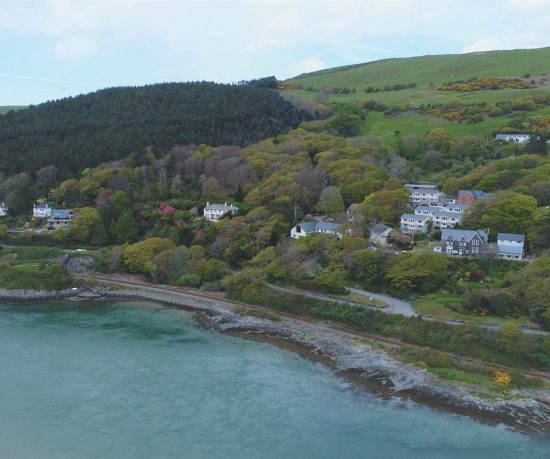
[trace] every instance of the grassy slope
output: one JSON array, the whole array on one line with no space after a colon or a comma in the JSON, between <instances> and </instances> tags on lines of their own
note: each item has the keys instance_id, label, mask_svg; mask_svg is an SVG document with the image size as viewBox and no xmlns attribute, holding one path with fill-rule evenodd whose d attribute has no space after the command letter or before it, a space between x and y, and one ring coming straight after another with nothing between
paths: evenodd
<instances>
[{"instance_id":1,"label":"grassy slope","mask_svg":"<svg viewBox=\"0 0 550 459\"><path fill-rule=\"evenodd\" d=\"M544 74L550 74L550 47L530 50L496 51L455 55L445 55L383 60L354 66L335 68L298 76L288 81L305 86L312 86L317 89L325 87L343 87L355 89L357 93L330 97L329 102L352 102L372 99L388 105L403 105L409 103L443 103L458 96L463 103L486 102L492 104L499 101L510 101L523 96L531 95L550 94L550 87L520 90L481 91L473 93L464 93L452 91L438 91L429 87L431 82L436 86L448 81L488 76L503 77L519 77L527 73L536 79ZM478 124L468 125L447 122L420 115L408 115L395 118L384 118L381 114L371 113L361 133L390 139L396 129L404 133L423 134L435 125L444 127L458 136L467 135L489 135L492 129L501 127L506 121L505 117L493 118ZM417 83L417 88L368 94L364 92L367 87L381 88L398 83ZM315 92L300 90L291 90L290 92L309 98L315 98Z\"/></svg>"}]
</instances>

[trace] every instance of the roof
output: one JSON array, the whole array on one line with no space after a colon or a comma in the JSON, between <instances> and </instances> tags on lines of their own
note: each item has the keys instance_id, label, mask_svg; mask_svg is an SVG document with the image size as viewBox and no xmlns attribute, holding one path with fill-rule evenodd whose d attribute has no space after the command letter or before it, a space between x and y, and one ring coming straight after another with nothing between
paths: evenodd
<instances>
[{"instance_id":1,"label":"roof","mask_svg":"<svg viewBox=\"0 0 550 459\"><path fill-rule=\"evenodd\" d=\"M455 240L459 240L463 238L467 241L469 241L476 235L485 241L487 241L488 235L486 231L480 230L474 230L452 229L442 229L441 238L442 242L446 240L450 237Z\"/></svg>"},{"instance_id":2,"label":"roof","mask_svg":"<svg viewBox=\"0 0 550 459\"><path fill-rule=\"evenodd\" d=\"M428 184L405 184L404 187L407 188L418 189L422 189L436 191L438 192L439 190L437 186L438 185Z\"/></svg>"},{"instance_id":3,"label":"roof","mask_svg":"<svg viewBox=\"0 0 550 459\"><path fill-rule=\"evenodd\" d=\"M449 209L457 208L462 210L463 211L470 207L470 205L466 204L450 204L446 207Z\"/></svg>"},{"instance_id":4,"label":"roof","mask_svg":"<svg viewBox=\"0 0 550 459\"><path fill-rule=\"evenodd\" d=\"M236 211L239 209L235 206L226 204L208 204L205 208L205 210L212 210L231 211Z\"/></svg>"},{"instance_id":5,"label":"roof","mask_svg":"<svg viewBox=\"0 0 550 459\"><path fill-rule=\"evenodd\" d=\"M491 194L483 191L477 190L459 190L458 193L458 197L460 197L468 193L472 194L476 199L483 199L491 197Z\"/></svg>"},{"instance_id":6,"label":"roof","mask_svg":"<svg viewBox=\"0 0 550 459\"><path fill-rule=\"evenodd\" d=\"M522 244L525 240L525 236L524 234L504 233L498 233L497 236L497 241L507 241L522 242Z\"/></svg>"},{"instance_id":7,"label":"roof","mask_svg":"<svg viewBox=\"0 0 550 459\"><path fill-rule=\"evenodd\" d=\"M341 225L340 224L320 221L309 221L305 222L302 222L295 226L300 226L301 230L306 233L318 232L329 231L333 232L337 232L337 231Z\"/></svg>"},{"instance_id":8,"label":"roof","mask_svg":"<svg viewBox=\"0 0 550 459\"><path fill-rule=\"evenodd\" d=\"M390 230L391 232L392 228L386 225L379 223L375 225L370 229L371 233L375 233L376 234L381 235L387 231Z\"/></svg>"},{"instance_id":9,"label":"roof","mask_svg":"<svg viewBox=\"0 0 550 459\"><path fill-rule=\"evenodd\" d=\"M502 139L506 139L512 137L518 137L525 138L530 137L530 134L518 133L510 133L508 134L497 134L495 138L495 139L499 140Z\"/></svg>"},{"instance_id":10,"label":"roof","mask_svg":"<svg viewBox=\"0 0 550 459\"><path fill-rule=\"evenodd\" d=\"M68 218L72 216L73 214L72 210L70 209L54 209L52 213L53 217L62 218Z\"/></svg>"},{"instance_id":11,"label":"roof","mask_svg":"<svg viewBox=\"0 0 550 459\"><path fill-rule=\"evenodd\" d=\"M317 222L316 228L316 231L332 231L336 232L339 227L340 227L340 224L327 222Z\"/></svg>"},{"instance_id":12,"label":"roof","mask_svg":"<svg viewBox=\"0 0 550 459\"><path fill-rule=\"evenodd\" d=\"M425 215L415 214L410 214L406 213L401 216L401 219L408 218L412 218L416 220L417 221L421 221L423 222L429 219L429 216Z\"/></svg>"},{"instance_id":13,"label":"roof","mask_svg":"<svg viewBox=\"0 0 550 459\"><path fill-rule=\"evenodd\" d=\"M49 208L48 204L45 204L42 203L38 204L34 204L34 208L40 209L44 209Z\"/></svg>"},{"instance_id":14,"label":"roof","mask_svg":"<svg viewBox=\"0 0 550 459\"><path fill-rule=\"evenodd\" d=\"M497 244L498 246L498 252L501 253L508 254L521 255L523 252L523 246L515 246L503 244Z\"/></svg>"},{"instance_id":15,"label":"roof","mask_svg":"<svg viewBox=\"0 0 550 459\"><path fill-rule=\"evenodd\" d=\"M301 230L306 233L313 232L314 232L318 222L316 221L310 221L306 222L302 222L295 226L300 226Z\"/></svg>"},{"instance_id":16,"label":"roof","mask_svg":"<svg viewBox=\"0 0 550 459\"><path fill-rule=\"evenodd\" d=\"M460 219L461 217L460 213L456 212L452 212L438 209L434 209L433 211L433 215L436 216L441 217L456 218Z\"/></svg>"}]
</instances>

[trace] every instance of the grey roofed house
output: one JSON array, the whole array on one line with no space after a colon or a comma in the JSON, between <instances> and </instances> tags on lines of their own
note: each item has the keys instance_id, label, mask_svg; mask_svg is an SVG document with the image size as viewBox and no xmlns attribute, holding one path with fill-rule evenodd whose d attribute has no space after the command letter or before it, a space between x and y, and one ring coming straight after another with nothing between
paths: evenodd
<instances>
[{"instance_id":1,"label":"grey roofed house","mask_svg":"<svg viewBox=\"0 0 550 459\"><path fill-rule=\"evenodd\" d=\"M370 229L371 233L379 234L380 235L388 231L389 229L391 232L392 228L386 225L379 223L375 225Z\"/></svg>"},{"instance_id":2,"label":"grey roofed house","mask_svg":"<svg viewBox=\"0 0 550 459\"><path fill-rule=\"evenodd\" d=\"M379 223L370 228L371 235L370 233L370 241L382 245L387 245L388 241L389 234L393 231L391 227L380 223Z\"/></svg>"},{"instance_id":3,"label":"grey roofed house","mask_svg":"<svg viewBox=\"0 0 550 459\"><path fill-rule=\"evenodd\" d=\"M469 241L476 236L476 235L482 239L487 243L488 237L487 232L483 230L476 230L454 229L442 229L441 240L446 239L450 236L454 239L460 239L464 238L467 241Z\"/></svg>"},{"instance_id":4,"label":"grey roofed house","mask_svg":"<svg viewBox=\"0 0 550 459\"><path fill-rule=\"evenodd\" d=\"M497 238L497 242L498 254L499 258L504 259L515 260L519 260L523 259L524 253L525 234L503 233L498 233Z\"/></svg>"},{"instance_id":5,"label":"grey roofed house","mask_svg":"<svg viewBox=\"0 0 550 459\"><path fill-rule=\"evenodd\" d=\"M486 231L482 230L449 229L447 228L442 230L441 235L441 239L445 253L449 255L470 256L468 255L476 256L483 252L487 245L488 239L488 235Z\"/></svg>"},{"instance_id":6,"label":"grey roofed house","mask_svg":"<svg viewBox=\"0 0 550 459\"><path fill-rule=\"evenodd\" d=\"M497 240L500 241L508 241L522 243L525 241L525 235L523 234L507 233L498 233L497 236Z\"/></svg>"},{"instance_id":7,"label":"grey roofed house","mask_svg":"<svg viewBox=\"0 0 550 459\"><path fill-rule=\"evenodd\" d=\"M306 236L309 234L320 233L334 235L338 238L342 238L342 233L339 231L341 224L322 221L307 221L305 222L301 222L291 229L291 238L296 239Z\"/></svg>"}]
</instances>

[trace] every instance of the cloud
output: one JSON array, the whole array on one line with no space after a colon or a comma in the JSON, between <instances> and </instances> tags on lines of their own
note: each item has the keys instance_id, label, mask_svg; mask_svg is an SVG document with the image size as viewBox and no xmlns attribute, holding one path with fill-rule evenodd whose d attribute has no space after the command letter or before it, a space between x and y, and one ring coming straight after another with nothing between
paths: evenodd
<instances>
[{"instance_id":1,"label":"cloud","mask_svg":"<svg viewBox=\"0 0 550 459\"><path fill-rule=\"evenodd\" d=\"M101 85L147 83L174 79L231 81L273 74L281 78L326 67L365 62L372 59L442 53L478 51L492 49L550 46L550 23L547 0L461 0L308 0L2 0L3 10L10 13L0 15L0 37L8 37L9 42L32 47L33 59L44 60L44 67L39 70L40 75L60 79L84 80L94 71ZM11 47L2 50L4 62L17 63L20 58ZM30 70L23 68L13 68L14 73L23 74Z\"/></svg>"}]
</instances>

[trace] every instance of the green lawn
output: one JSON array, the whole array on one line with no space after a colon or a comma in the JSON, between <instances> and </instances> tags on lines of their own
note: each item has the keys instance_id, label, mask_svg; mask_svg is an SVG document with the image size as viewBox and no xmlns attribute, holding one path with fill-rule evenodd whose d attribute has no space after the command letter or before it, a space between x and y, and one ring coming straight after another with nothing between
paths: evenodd
<instances>
[{"instance_id":1,"label":"green lawn","mask_svg":"<svg viewBox=\"0 0 550 459\"><path fill-rule=\"evenodd\" d=\"M420 314L444 320L460 320L477 324L482 323L492 323L505 324L512 323L518 325L523 325L538 328L538 325L527 317L512 318L508 317L505 318L497 316L480 316L458 312L447 307L446 303L462 301L463 297L461 296L448 293L438 292L439 293L430 294L413 301L413 308Z\"/></svg>"}]
</instances>

